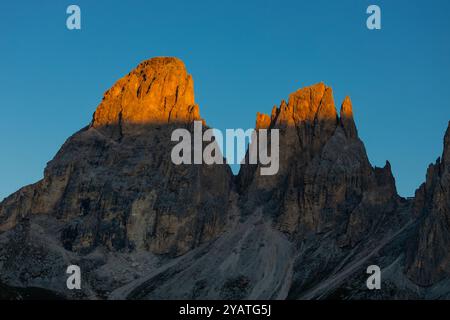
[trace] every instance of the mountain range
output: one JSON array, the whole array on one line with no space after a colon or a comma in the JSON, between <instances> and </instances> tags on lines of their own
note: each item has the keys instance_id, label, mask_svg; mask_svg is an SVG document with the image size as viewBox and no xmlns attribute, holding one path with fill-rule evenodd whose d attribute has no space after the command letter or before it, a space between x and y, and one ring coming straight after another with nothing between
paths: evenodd
<instances>
[{"instance_id":1,"label":"mountain range","mask_svg":"<svg viewBox=\"0 0 450 320\"><path fill-rule=\"evenodd\" d=\"M238 174L234 176L228 164L173 164L170 157L172 147L171 134L178 127L193 132L193 121L202 121L208 127L195 101L193 80L180 59L167 57L158 57L143 62L108 89L94 114L91 123L70 137L47 165L42 180L22 188L0 202L0 290L6 297L23 298L28 290L41 295L72 299L450 299L450 125L445 135L443 153L427 170L426 180L417 190L413 199L398 196L389 161L383 168L372 167L354 121L352 102L347 96L337 112L331 88L321 83L297 90L272 110L271 115L257 113L255 129L279 130L279 172L273 176L260 175L260 164L242 164ZM68 290L66 268L74 264L80 266L82 274L82 290ZM366 284L370 264L381 268L381 290L369 290Z\"/></svg>"}]
</instances>

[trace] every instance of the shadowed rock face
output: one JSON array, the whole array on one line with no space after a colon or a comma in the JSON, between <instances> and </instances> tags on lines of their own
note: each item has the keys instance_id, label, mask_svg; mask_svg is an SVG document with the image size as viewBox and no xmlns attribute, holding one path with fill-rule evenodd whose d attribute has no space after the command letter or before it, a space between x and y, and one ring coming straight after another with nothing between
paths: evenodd
<instances>
[{"instance_id":1,"label":"shadowed rock face","mask_svg":"<svg viewBox=\"0 0 450 320\"><path fill-rule=\"evenodd\" d=\"M339 119L336 111L331 89L321 83L302 89L290 95L288 103L282 102L279 108L273 110L271 118L259 116L255 127L267 127L280 130L280 170L276 176L263 176L258 174L260 168L256 166L243 166L239 176L241 180L240 185L245 188L243 205L251 211L263 206L265 211L275 217L278 230L293 235L300 240L311 234L324 233L331 230L342 236L342 244L356 244L372 225L395 211L398 199L394 180L388 163L384 169L374 169L369 163L363 143L359 140L354 122L351 102L348 96L342 105ZM270 119L269 125L266 119Z\"/></svg>"},{"instance_id":2,"label":"shadowed rock face","mask_svg":"<svg viewBox=\"0 0 450 320\"><path fill-rule=\"evenodd\" d=\"M193 120L202 120L194 100L193 81L182 62L175 58L154 58L140 64L108 90L94 114L91 124L70 137L46 168L43 180L17 191L0 203L0 282L15 287L36 287L49 289L71 298L112 298L154 299L169 298L204 299L286 299L341 298L370 299L450 297L449 240L449 207L450 129L446 134L444 156L428 170L427 181L417 192L414 203L398 197L389 161L383 169L372 167L357 132L350 97L345 97L338 116L331 88L321 83L295 91L268 115L257 113L255 129L278 129L280 134L279 172L272 176L260 175L261 165L242 165L238 177L233 177L227 165L173 165L170 158L172 147L171 132L178 127L193 132ZM66 290L65 270L69 264L78 264L83 272L83 290L76 292ZM384 291L367 291L365 268L375 263L382 268Z\"/></svg>"},{"instance_id":3,"label":"shadowed rock face","mask_svg":"<svg viewBox=\"0 0 450 320\"><path fill-rule=\"evenodd\" d=\"M449 276L450 272L450 122L444 140L444 149L442 157L437 160L435 164L429 166L426 177L426 182L416 191L415 202L415 211L421 221L418 227L418 238L411 244L409 254L409 263L407 271L410 278L421 285L429 286Z\"/></svg>"},{"instance_id":4,"label":"shadowed rock face","mask_svg":"<svg viewBox=\"0 0 450 320\"><path fill-rule=\"evenodd\" d=\"M173 165L170 156L172 146L171 133L176 128L192 129L192 121L200 119L198 108L194 102L192 77L188 75L182 62L174 58L157 58L141 63L136 69L120 80L108 91L94 114L92 124L68 139L52 161L48 163L43 180L12 195L3 202L1 209L2 230L7 230L15 226L22 219L29 219L36 215L50 215L63 224L59 237L62 245L66 250L88 254L98 246L104 246L110 250L123 250L144 249L159 254L180 255L201 243L212 239L220 233L225 223L232 175L228 166Z\"/></svg>"}]
</instances>

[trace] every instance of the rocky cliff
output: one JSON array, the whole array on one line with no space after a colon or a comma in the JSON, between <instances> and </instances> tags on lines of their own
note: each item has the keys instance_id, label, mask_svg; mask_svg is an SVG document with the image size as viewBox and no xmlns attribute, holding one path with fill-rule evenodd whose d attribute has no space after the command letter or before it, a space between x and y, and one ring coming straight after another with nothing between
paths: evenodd
<instances>
[{"instance_id":1,"label":"rocky cliff","mask_svg":"<svg viewBox=\"0 0 450 320\"><path fill-rule=\"evenodd\" d=\"M449 244L450 206L449 182L450 154L450 129L446 134L443 158L428 169L427 182L419 188L413 201L398 197L389 161L383 168L371 167L363 142L359 139L350 98L345 98L338 113L335 106L332 89L321 83L294 92L268 115L258 112L255 129L279 130L279 172L275 175L261 175L261 164L243 165L235 178L227 165L174 165L170 159L172 130L182 128L193 131L193 120L203 121L194 100L193 81L182 62L175 58L154 58L140 64L106 92L89 125L70 137L46 167L43 179L12 194L0 204L0 281L12 287L38 287L71 298L145 299L149 298L226 299L262 298L277 299L350 298L354 299L445 298L450 296ZM67 290L65 270L70 263L79 265L83 273L83 289L73 291ZM367 290L365 270L370 263L382 267L383 289L373 291Z\"/></svg>"},{"instance_id":2,"label":"rocky cliff","mask_svg":"<svg viewBox=\"0 0 450 320\"><path fill-rule=\"evenodd\" d=\"M262 204L265 211L269 211L274 216L279 230L292 235L300 241L311 234L325 233L331 230L338 232L342 237L342 246L346 243L353 245L359 241L372 225L395 211L398 198L389 163L382 169L372 168L368 160L364 146L358 137L353 117L351 101L347 96L343 103L338 117L334 103L332 89L322 83L299 90L290 95L288 103L282 102L279 108L273 110L269 129L280 129L280 170L276 176L261 176L255 166L245 167L241 170L242 184L246 188L243 195L248 201L243 206L253 209ZM262 126L257 121L256 128Z\"/></svg>"},{"instance_id":3,"label":"rocky cliff","mask_svg":"<svg viewBox=\"0 0 450 320\"><path fill-rule=\"evenodd\" d=\"M15 284L28 285L33 282L29 267L46 270L51 269L55 258L64 264L65 252L86 255L101 247L111 251L126 252L137 250L146 250L161 255L178 256L219 235L227 219L226 212L232 177L230 169L226 166L187 165L173 166L170 157L172 145L170 137L173 129L181 127L191 130L193 120L200 120L198 106L194 104L193 81L180 60L171 58L157 58L143 63L108 90L93 117L92 123L69 138L46 168L43 180L22 189L4 200L0 207L0 221L3 240L8 243L2 246L2 277L25 280ZM56 242L53 247L45 242ZM35 250L41 251L35 256Z\"/></svg>"},{"instance_id":4,"label":"rocky cliff","mask_svg":"<svg viewBox=\"0 0 450 320\"><path fill-rule=\"evenodd\" d=\"M415 213L419 220L418 228L417 232L418 236L410 245L408 271L409 277L414 281L425 286L429 286L448 277L450 273L450 121L449 126L445 135L444 142L444 149L442 157L437 159L436 163L428 168L426 177L426 181L416 192L414 204Z\"/></svg>"}]
</instances>

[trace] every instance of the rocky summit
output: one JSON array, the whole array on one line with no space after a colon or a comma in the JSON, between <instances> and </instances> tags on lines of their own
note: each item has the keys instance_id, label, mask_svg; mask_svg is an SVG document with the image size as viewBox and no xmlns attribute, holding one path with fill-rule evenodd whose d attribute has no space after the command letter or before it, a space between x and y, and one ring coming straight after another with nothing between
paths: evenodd
<instances>
[{"instance_id":1,"label":"rocky summit","mask_svg":"<svg viewBox=\"0 0 450 320\"><path fill-rule=\"evenodd\" d=\"M443 156L428 168L425 182L416 192L413 200L398 196L389 161L383 168L372 167L354 122L352 101L347 96L337 112L331 88L322 83L298 90L272 109L271 115L257 113L255 129L279 130L279 172L271 176L260 175L260 164L243 164L238 175L234 176L227 164L173 164L170 157L172 147L171 134L177 127L193 131L193 121L204 121L195 102L193 80L180 59L160 57L144 61L107 91L93 116L92 122L69 138L45 169L43 179L12 194L0 203L0 292L14 298L27 296L27 290L50 297L77 299L440 299L450 299L450 124L445 136ZM66 285L68 265L78 265L83 273L81 290L69 290ZM381 290L369 290L367 283L367 266L377 265L381 270Z\"/></svg>"}]
</instances>

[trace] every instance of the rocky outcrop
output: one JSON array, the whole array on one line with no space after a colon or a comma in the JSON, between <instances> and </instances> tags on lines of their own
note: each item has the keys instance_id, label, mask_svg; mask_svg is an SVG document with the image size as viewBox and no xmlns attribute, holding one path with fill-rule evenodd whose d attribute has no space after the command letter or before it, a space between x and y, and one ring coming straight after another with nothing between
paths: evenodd
<instances>
[{"instance_id":1,"label":"rocky outcrop","mask_svg":"<svg viewBox=\"0 0 450 320\"><path fill-rule=\"evenodd\" d=\"M310 299L323 298L374 299L450 297L449 254L450 128L446 134L443 158L429 168L426 183L418 189L414 202L398 197L389 161L383 168L373 167L369 162L363 142L359 139L350 98L345 98L338 113L335 106L332 89L321 83L295 91L268 115L257 113L255 131L279 129L279 169L276 175L261 175L262 163L242 165L238 176L233 177L227 165L174 165L170 158L172 148L171 133L179 127L193 132L193 120L203 121L194 100L193 81L182 62L175 58L154 58L140 64L106 92L89 125L70 137L46 167L43 180L19 190L0 203L0 283L10 296L22 295L26 287L44 288L70 298L151 299L174 298L197 299ZM367 291L365 268L372 263L381 266L386 291ZM83 270L83 290L67 291L65 271L69 264L78 264Z\"/></svg>"},{"instance_id":2,"label":"rocky outcrop","mask_svg":"<svg viewBox=\"0 0 450 320\"><path fill-rule=\"evenodd\" d=\"M294 262L293 285L289 293L288 298L298 298L304 290L321 281L321 276L333 271L347 254L363 241L368 248L374 246L381 236L400 227L406 220L404 216L395 213L400 204L389 162L384 168L374 168L370 165L364 146L357 133L350 98L346 97L341 107L340 116L337 115L331 88L320 83L297 91L290 95L288 102L282 101L280 107L273 111L269 124L260 125L265 122L258 115L256 128L264 127L280 130L280 168L278 174L271 176L263 176L258 173L260 166L250 165L242 166L239 176L242 190L241 201L245 214L251 215L260 210L273 219L275 228L286 235L302 249Z\"/></svg>"},{"instance_id":3,"label":"rocky outcrop","mask_svg":"<svg viewBox=\"0 0 450 320\"><path fill-rule=\"evenodd\" d=\"M105 93L102 101L95 112L91 126L98 129L104 130L111 126L120 130L116 135L135 133L136 129L149 124L156 125L164 125L168 123L190 123L195 120L200 120L199 109L194 100L194 89L192 76L187 73L183 62L179 59L162 57L148 60L143 62L127 75L118 81Z\"/></svg>"},{"instance_id":4,"label":"rocky outcrop","mask_svg":"<svg viewBox=\"0 0 450 320\"><path fill-rule=\"evenodd\" d=\"M353 116L352 101L351 103L350 97L346 96L342 104L340 112L340 123L347 137L351 139L353 138L357 138L358 136L356 127Z\"/></svg>"},{"instance_id":5,"label":"rocky outcrop","mask_svg":"<svg viewBox=\"0 0 450 320\"><path fill-rule=\"evenodd\" d=\"M193 81L180 60L173 58L156 58L144 62L108 90L93 116L92 123L68 139L52 161L48 163L43 180L10 196L1 204L1 231L11 230L24 219L32 219L37 215L50 215L62 223L59 235L62 246L67 250L84 254L91 252L98 246L104 246L110 250L129 251L137 248L160 254L179 255L206 241L213 239L220 233L227 218L226 211L231 184L231 170L225 166L182 165L178 166L172 164L170 154L173 144L169 138L174 128L181 127L192 130L192 121L200 119L198 108L194 101Z\"/></svg>"},{"instance_id":6,"label":"rocky outcrop","mask_svg":"<svg viewBox=\"0 0 450 320\"><path fill-rule=\"evenodd\" d=\"M430 165L427 171L426 182L416 191L414 207L416 213L420 220L417 232L418 236L411 244L409 254L409 263L407 269L408 276L420 285L429 286L442 280L450 276L450 123L445 135L444 142L444 149L442 157L438 159L434 165Z\"/></svg>"},{"instance_id":7,"label":"rocky outcrop","mask_svg":"<svg viewBox=\"0 0 450 320\"><path fill-rule=\"evenodd\" d=\"M346 242L357 243L375 221L395 211L397 196L394 180L388 164L384 170L372 168L367 158L363 143L358 139L351 103L348 97L343 101L339 118L337 114L331 88L321 83L302 89L290 95L288 103L282 102L279 108L273 111L268 125L268 115L264 118L258 115L256 128L280 129L280 170L276 176L262 176L258 174L259 167L245 165L240 172L242 186L248 185L244 195L244 207L257 209L255 202L261 203L265 210L276 218L278 229L303 239L309 234L322 233L332 230L346 236Z\"/></svg>"}]
</instances>

